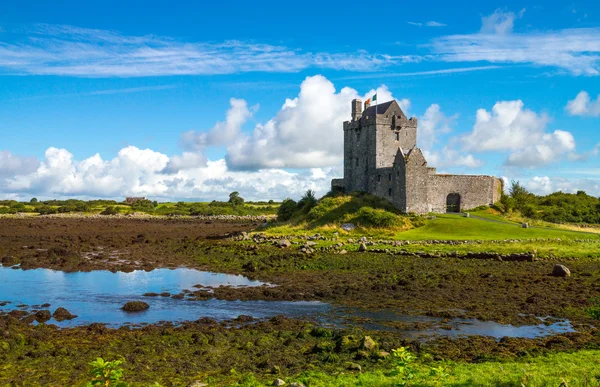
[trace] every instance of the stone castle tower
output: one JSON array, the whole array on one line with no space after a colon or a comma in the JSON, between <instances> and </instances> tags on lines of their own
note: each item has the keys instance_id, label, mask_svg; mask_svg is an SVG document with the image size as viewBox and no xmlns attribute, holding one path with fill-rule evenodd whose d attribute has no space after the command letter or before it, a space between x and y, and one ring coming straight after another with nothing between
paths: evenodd
<instances>
[{"instance_id":1,"label":"stone castle tower","mask_svg":"<svg viewBox=\"0 0 600 387\"><path fill-rule=\"evenodd\" d=\"M406 213L457 212L483 205L490 205L499 200L502 190L502 181L492 176L472 175L457 175L437 174L435 168L429 167L423 153L417 146L417 117L408 119L395 100L374 106L370 106L365 103L364 110L361 100L355 98L352 102L352 120L344 122L344 178L332 180L332 189L342 189L347 192L360 191L367 192L391 201L397 208Z\"/></svg>"}]
</instances>

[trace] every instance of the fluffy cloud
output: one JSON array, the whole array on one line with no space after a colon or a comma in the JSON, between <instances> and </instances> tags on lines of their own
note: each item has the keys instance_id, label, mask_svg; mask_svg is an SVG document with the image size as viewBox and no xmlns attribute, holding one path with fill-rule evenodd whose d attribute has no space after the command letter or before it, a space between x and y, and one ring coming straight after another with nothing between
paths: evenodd
<instances>
[{"instance_id":1,"label":"fluffy cloud","mask_svg":"<svg viewBox=\"0 0 600 387\"><path fill-rule=\"evenodd\" d=\"M568 102L565 108L570 115L577 116L593 116L595 117L600 116L600 95L597 96L596 100L591 100L590 95L586 91L582 91L577 94L576 98Z\"/></svg>"},{"instance_id":2,"label":"fluffy cloud","mask_svg":"<svg viewBox=\"0 0 600 387\"><path fill-rule=\"evenodd\" d=\"M250 134L241 134L227 149L227 163L232 168L242 170L265 168L303 168L326 167L341 164L343 156L343 136L342 123L351 117L351 100L359 97L357 90L346 87L337 92L332 82L320 75L305 78L301 85L299 95L293 99L287 99L276 116L263 124L258 124ZM376 90L372 90L362 97L364 101L377 92L380 103L394 98L385 85ZM409 106L409 100L403 100L404 107Z\"/></svg>"},{"instance_id":3,"label":"fluffy cloud","mask_svg":"<svg viewBox=\"0 0 600 387\"><path fill-rule=\"evenodd\" d=\"M547 195L553 192L560 191L568 193L575 193L580 190L582 190L591 195L600 196L600 179L570 179L559 177L537 176L523 182L526 188L537 194Z\"/></svg>"},{"instance_id":4,"label":"fluffy cloud","mask_svg":"<svg viewBox=\"0 0 600 387\"><path fill-rule=\"evenodd\" d=\"M477 152L494 151L509 151L510 153L505 163L507 166L516 167L533 168L545 165L566 158L573 160L581 157L575 153L576 144L573 136L570 132L562 130L556 130L550 133L544 131L550 119L544 114L538 114L525 108L522 100L497 102L493 107L491 113L484 109L478 109L476 116L476 121L471 132L462 136L460 140L465 150Z\"/></svg>"},{"instance_id":5,"label":"fluffy cloud","mask_svg":"<svg viewBox=\"0 0 600 387\"><path fill-rule=\"evenodd\" d=\"M65 149L49 148L46 152L43 160L33 171L16 170L6 177L6 183L0 187L3 196L25 199L34 196L49 198L60 197L96 197L119 198L130 195L141 195L160 200L175 200L180 199L199 200L226 199L230 191L238 191L247 199L282 199L289 196L297 198L308 189L312 189L322 196L329 188L330 179L341 175L341 170L333 168L318 168L297 172L291 172L279 169L271 169L252 172L236 172L229 169L224 159L199 163L194 153L171 157L155 151L130 146L120 150L113 159L104 160L97 154L81 161L75 160L72 154Z\"/></svg>"},{"instance_id":6,"label":"fluffy cloud","mask_svg":"<svg viewBox=\"0 0 600 387\"><path fill-rule=\"evenodd\" d=\"M494 13L488 16L482 17L482 23L481 32L484 33L504 34L512 32L514 25L514 20L523 16L525 12L525 8L521 10L518 15L512 12L505 12L497 8Z\"/></svg>"},{"instance_id":7,"label":"fluffy cloud","mask_svg":"<svg viewBox=\"0 0 600 387\"><path fill-rule=\"evenodd\" d=\"M249 109L245 100L242 99L230 98L230 107L227 112L225 121L216 123L208 132L203 132L189 131L183 134L181 139L181 143L184 148L194 150L202 150L208 146L223 146L231 144L239 135L242 127L258 108L258 105Z\"/></svg>"},{"instance_id":8,"label":"fluffy cloud","mask_svg":"<svg viewBox=\"0 0 600 387\"><path fill-rule=\"evenodd\" d=\"M451 126L458 116L456 115L449 117L444 114L438 104L432 104L425 112L423 116L419 117L418 134L418 146L425 150L431 150L434 146L437 140L437 138L440 134L449 133L451 130Z\"/></svg>"},{"instance_id":9,"label":"fluffy cloud","mask_svg":"<svg viewBox=\"0 0 600 387\"><path fill-rule=\"evenodd\" d=\"M24 171L26 173L30 172L36 169L39 165L39 161L34 157L20 157L15 155L8 151L0 151L0 178L7 176L11 176L20 171Z\"/></svg>"}]
</instances>

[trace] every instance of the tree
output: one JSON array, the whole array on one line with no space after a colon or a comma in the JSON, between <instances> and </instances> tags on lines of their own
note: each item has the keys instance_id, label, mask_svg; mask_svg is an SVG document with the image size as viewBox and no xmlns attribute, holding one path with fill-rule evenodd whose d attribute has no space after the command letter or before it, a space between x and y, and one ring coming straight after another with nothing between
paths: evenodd
<instances>
[{"instance_id":1,"label":"tree","mask_svg":"<svg viewBox=\"0 0 600 387\"><path fill-rule=\"evenodd\" d=\"M317 199L314 191L310 189L306 191L306 192L298 203L298 207L302 209L306 213L310 211L311 209L317 205Z\"/></svg>"},{"instance_id":2,"label":"tree","mask_svg":"<svg viewBox=\"0 0 600 387\"><path fill-rule=\"evenodd\" d=\"M282 203L278 209L278 213L277 213L279 222L280 221L285 221L289 220L297 209L298 205L293 199L287 198Z\"/></svg>"},{"instance_id":3,"label":"tree","mask_svg":"<svg viewBox=\"0 0 600 387\"><path fill-rule=\"evenodd\" d=\"M33 197L30 201L31 204L35 204L38 203L38 199L34 197L34 199Z\"/></svg>"},{"instance_id":4,"label":"tree","mask_svg":"<svg viewBox=\"0 0 600 387\"><path fill-rule=\"evenodd\" d=\"M229 193L229 203L230 203L235 206L237 205L241 205L244 203L244 199L238 194L240 193L236 191Z\"/></svg>"}]
</instances>

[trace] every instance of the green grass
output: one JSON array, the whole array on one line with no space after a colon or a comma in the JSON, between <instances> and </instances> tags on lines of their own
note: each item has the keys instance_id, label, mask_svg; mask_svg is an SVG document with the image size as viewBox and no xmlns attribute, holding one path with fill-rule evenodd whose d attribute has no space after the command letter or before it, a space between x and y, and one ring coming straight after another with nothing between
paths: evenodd
<instances>
[{"instance_id":1,"label":"green grass","mask_svg":"<svg viewBox=\"0 0 600 387\"><path fill-rule=\"evenodd\" d=\"M560 353L509 362L488 362L476 364L468 363L446 363L416 364L414 376L410 381L409 385L414 387L437 386L447 386L462 387L473 386L558 387L564 382L566 386L600 386L600 350L585 350L572 353ZM350 386L379 387L400 386L401 378L382 371L359 373L342 373L334 375L317 372L308 372L293 378L287 378L288 383L294 381L300 382L309 387L341 387ZM224 385L246 387L259 387L271 385L267 380L264 384L249 376L245 376L238 382L217 385ZM447 376L437 378L431 375L431 368L441 366L445 367Z\"/></svg>"},{"instance_id":2,"label":"green grass","mask_svg":"<svg viewBox=\"0 0 600 387\"><path fill-rule=\"evenodd\" d=\"M598 239L597 235L559 229L557 228L521 228L519 224L515 224L491 222L473 218L467 218L460 215L446 214L438 214L434 220L428 220L425 226L403 232L396 234L396 238L406 240L476 240L532 239L541 238L584 239Z\"/></svg>"}]
</instances>

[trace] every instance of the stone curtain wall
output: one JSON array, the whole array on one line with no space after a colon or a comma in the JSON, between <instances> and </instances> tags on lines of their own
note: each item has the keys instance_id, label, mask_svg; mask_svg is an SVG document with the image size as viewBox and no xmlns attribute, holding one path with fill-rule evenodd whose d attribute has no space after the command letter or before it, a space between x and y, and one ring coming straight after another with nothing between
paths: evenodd
<instances>
[{"instance_id":1,"label":"stone curtain wall","mask_svg":"<svg viewBox=\"0 0 600 387\"><path fill-rule=\"evenodd\" d=\"M432 212L446 212L446 201L448 194L457 193L460 195L460 206L462 212L483 205L490 205L500 200L499 191L500 180L492 176L472 175L439 175L435 174L430 176L429 181L428 198L429 210Z\"/></svg>"}]
</instances>

